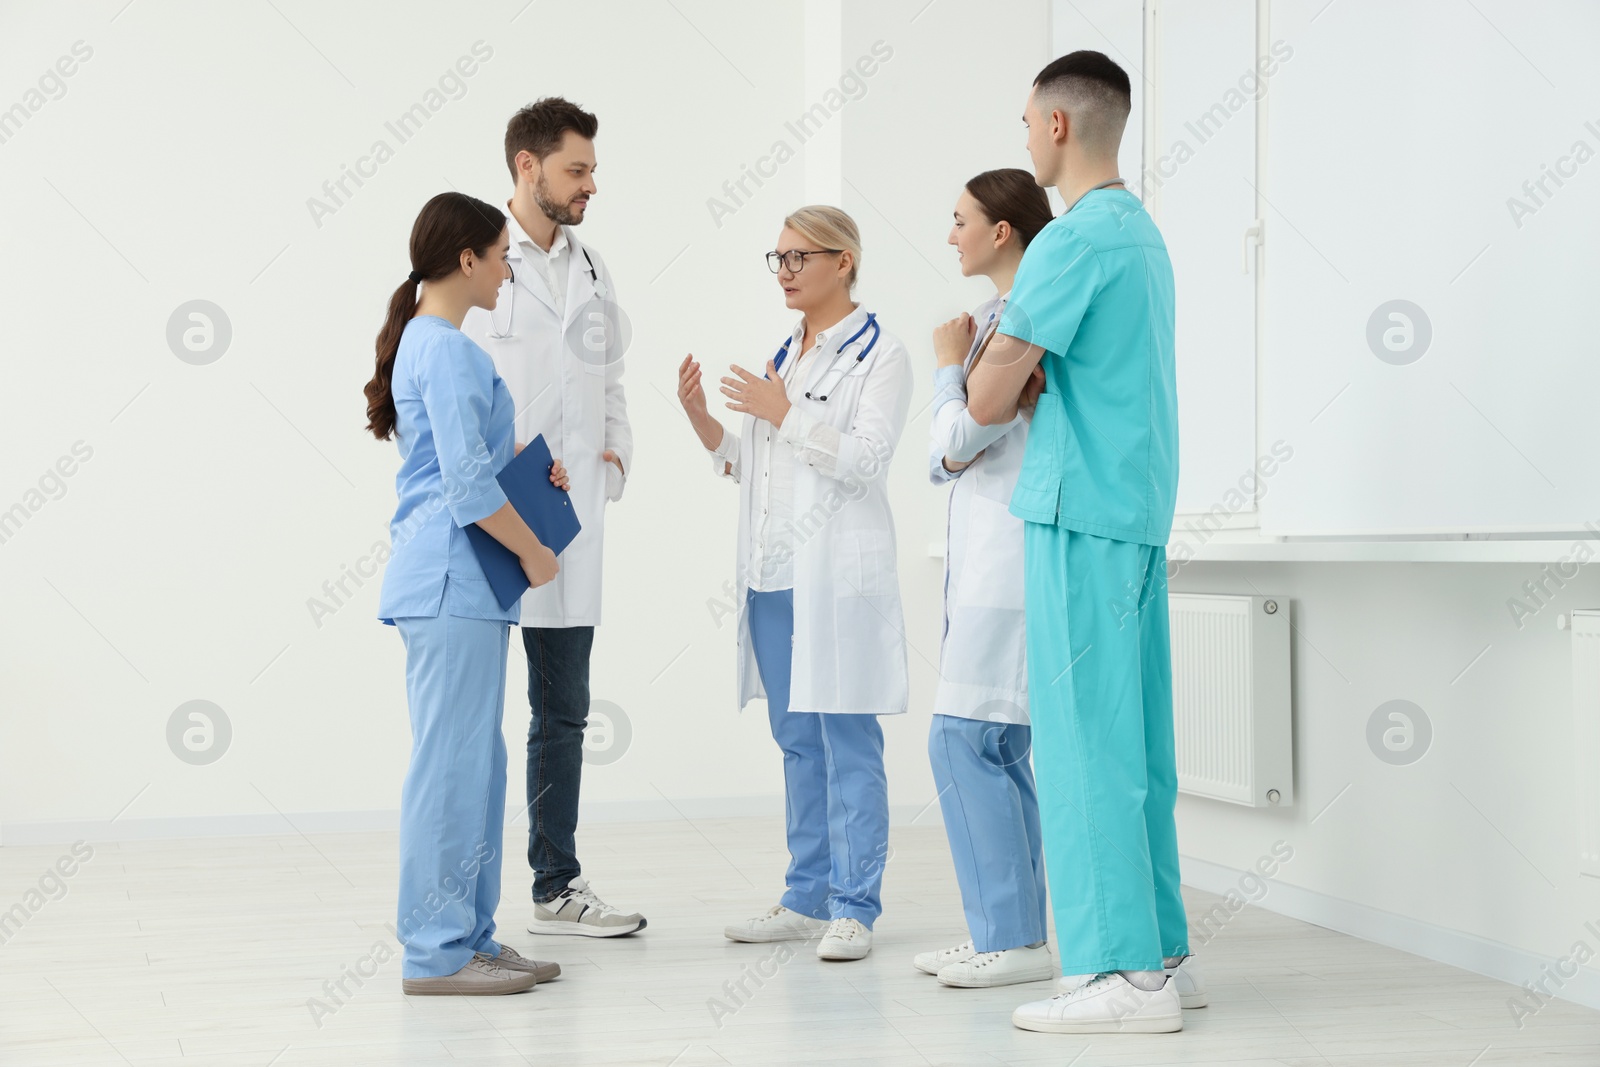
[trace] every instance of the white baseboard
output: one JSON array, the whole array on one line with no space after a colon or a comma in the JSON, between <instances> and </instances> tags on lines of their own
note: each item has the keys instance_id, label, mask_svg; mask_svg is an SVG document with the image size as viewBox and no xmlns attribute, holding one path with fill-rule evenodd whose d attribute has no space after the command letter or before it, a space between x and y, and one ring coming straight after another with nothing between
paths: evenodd
<instances>
[{"instance_id":1,"label":"white baseboard","mask_svg":"<svg viewBox=\"0 0 1600 1067\"><path fill-rule=\"evenodd\" d=\"M115 820L64 820L0 822L0 846L59 845L81 840L93 843L123 841L292 834L398 831L399 811L389 810L276 813L247 813L161 817L122 817ZM734 816L784 817L784 799L779 795L733 797L584 802L580 804L580 822L607 823L713 819ZM928 810L926 805L891 805L891 825L907 825ZM506 816L508 826L515 825L522 817L520 806L510 806Z\"/></svg>"},{"instance_id":2,"label":"white baseboard","mask_svg":"<svg viewBox=\"0 0 1600 1067\"><path fill-rule=\"evenodd\" d=\"M1252 906L1519 986L1518 1000L1523 982L1541 982L1556 960L1512 946L1270 879L1268 891ZM1243 872L1189 856L1181 856L1183 884L1219 895L1239 891ZM1546 988L1560 998L1587 1007L1600 1009L1600 972L1579 965L1576 975L1558 986L1551 981ZM1591 949L1600 949L1597 939L1586 937Z\"/></svg>"}]
</instances>

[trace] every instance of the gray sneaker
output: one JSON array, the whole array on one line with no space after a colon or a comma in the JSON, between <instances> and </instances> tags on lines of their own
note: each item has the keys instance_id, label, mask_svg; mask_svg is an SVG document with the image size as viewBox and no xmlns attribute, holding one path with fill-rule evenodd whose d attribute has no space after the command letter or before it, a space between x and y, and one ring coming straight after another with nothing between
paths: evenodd
<instances>
[{"instance_id":1,"label":"gray sneaker","mask_svg":"<svg viewBox=\"0 0 1600 1067\"><path fill-rule=\"evenodd\" d=\"M507 944L502 943L500 954L496 957L488 957L478 952L479 957L489 959L507 969L535 974L539 982L546 982L557 977L562 973L559 963L536 961L523 956Z\"/></svg>"},{"instance_id":2,"label":"gray sneaker","mask_svg":"<svg viewBox=\"0 0 1600 1067\"><path fill-rule=\"evenodd\" d=\"M624 913L600 900L583 877L574 879L562 893L546 903L535 902L535 917L527 929L533 934L564 934L597 937L611 937L625 935L645 928L647 921L638 913Z\"/></svg>"},{"instance_id":3,"label":"gray sneaker","mask_svg":"<svg viewBox=\"0 0 1600 1067\"><path fill-rule=\"evenodd\" d=\"M402 979L403 993L410 995L448 995L481 996L510 994L532 989L538 981L537 974L508 968L480 954L476 954L463 968L451 975Z\"/></svg>"}]
</instances>

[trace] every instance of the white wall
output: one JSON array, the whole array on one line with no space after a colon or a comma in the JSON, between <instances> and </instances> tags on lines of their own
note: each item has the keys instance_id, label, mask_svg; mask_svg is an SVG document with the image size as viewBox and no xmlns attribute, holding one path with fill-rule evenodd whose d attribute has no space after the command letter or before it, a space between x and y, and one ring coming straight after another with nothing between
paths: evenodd
<instances>
[{"instance_id":1,"label":"white wall","mask_svg":"<svg viewBox=\"0 0 1600 1067\"><path fill-rule=\"evenodd\" d=\"M983 168L1027 164L1018 113L1048 40L1043 4L1024 5L1013 49L970 49L970 11L911 3L842 12L836 4L778 5L751 21L743 4L638 2L606 20L626 32L546 34L541 7L392 5L379 17L295 2L249 9L136 5L125 12L5 5L0 56L7 71L41 72L81 38L93 54L0 150L6 248L0 284L10 325L7 448L0 455L0 508L16 503L80 439L93 454L0 548L0 593L7 608L0 822L13 841L88 824L105 833L236 827L347 825L354 811L379 824L395 806L409 744L397 634L375 622L377 578L317 625L306 602L383 540L393 504L394 447L362 436L363 385L387 294L403 276L409 224L425 198L450 186L493 200L509 194L500 141L510 112L538 95L564 93L600 115L598 194L583 232L607 257L635 332L626 378L638 449L634 479L608 525L606 603L593 666L593 697L619 705L632 724L632 746L619 762L586 769L585 800L597 814L667 814L736 797L777 805L780 768L761 706L735 711L731 623L715 609L731 576L737 489L714 477L674 403L676 363L691 350L709 366L764 361L791 323L762 260L788 211L846 162L845 206L861 221L867 246L861 296L919 354L918 408L928 400L931 325L983 300L984 284L962 280L944 238L960 183ZM894 475L916 713L888 723L892 802L913 813L934 799L923 740L936 669L941 562L928 556L943 497L924 480L925 415L911 421ZM480 39L493 52L423 129L318 226L305 202L386 134L386 127ZM707 204L783 140L804 149L785 125L821 98L817 86L882 41L893 56L854 86L809 153L784 164L718 222ZM208 767L184 764L167 748L166 723L179 704L201 698L221 706L234 731L226 756ZM196 297L218 303L233 326L228 351L205 367L179 361L165 341L168 316ZM960 135L930 166L908 164L933 115L958 114ZM515 652L508 681L507 737L518 752L525 729L524 664ZM948 77L951 50L961 50L966 82ZM837 54L802 49L831 35Z\"/></svg>"},{"instance_id":2,"label":"white wall","mask_svg":"<svg viewBox=\"0 0 1600 1067\"><path fill-rule=\"evenodd\" d=\"M1180 592L1263 593L1291 601L1296 803L1294 809L1258 810L1181 795L1178 806L1179 838L1187 877L1206 864L1247 870L1280 839L1295 850L1260 903L1277 909L1299 889L1319 898L1303 916L1373 935L1385 912L1411 948L1488 970L1493 959L1513 961L1501 973L1516 980L1535 976L1535 961L1556 961L1580 939L1600 950L1585 922L1600 922L1600 880L1578 876L1575 772L1594 754L1573 752L1570 637L1556 626L1559 614L1600 604L1600 571L1584 566L1563 583L1550 580L1543 564L1193 563L1184 566L1171 587ZM1428 716L1433 734L1421 758L1407 765L1385 764L1368 745L1367 726L1374 709L1394 698L1412 701ZM1579 984L1600 1004L1600 975L1587 968ZM1517 621L1507 603L1513 597L1538 611ZM1543 608L1524 591L1527 582L1544 583Z\"/></svg>"}]
</instances>

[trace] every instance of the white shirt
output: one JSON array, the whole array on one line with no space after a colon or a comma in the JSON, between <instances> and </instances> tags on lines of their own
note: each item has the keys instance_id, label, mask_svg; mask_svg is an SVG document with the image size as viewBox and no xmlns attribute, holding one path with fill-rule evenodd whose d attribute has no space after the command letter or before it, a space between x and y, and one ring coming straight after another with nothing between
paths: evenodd
<instances>
[{"instance_id":1,"label":"white shirt","mask_svg":"<svg viewBox=\"0 0 1600 1067\"><path fill-rule=\"evenodd\" d=\"M564 318L568 273L569 245L564 228L558 226L549 251L540 248L526 233L512 215L508 217L512 239L523 248L523 263L539 271L544 279L558 316Z\"/></svg>"},{"instance_id":2,"label":"white shirt","mask_svg":"<svg viewBox=\"0 0 1600 1067\"><path fill-rule=\"evenodd\" d=\"M794 587L794 555L799 543L812 531L797 529L794 520L794 480L803 453L809 453L813 466L837 464L837 435L816 435L818 440L812 442L808 421L797 405L816 360L834 357L838 344L850 335L840 329L848 323L857 328L861 316L854 312L832 327L817 333L812 347L797 358L804 331L803 318L791 335L790 352L779 369L791 407L781 426L775 428L768 422L757 418L754 469L746 473L740 470L740 437L726 428L721 442L711 453L716 473L740 482L746 474L753 479L751 501L748 587L754 591L775 591Z\"/></svg>"}]
</instances>

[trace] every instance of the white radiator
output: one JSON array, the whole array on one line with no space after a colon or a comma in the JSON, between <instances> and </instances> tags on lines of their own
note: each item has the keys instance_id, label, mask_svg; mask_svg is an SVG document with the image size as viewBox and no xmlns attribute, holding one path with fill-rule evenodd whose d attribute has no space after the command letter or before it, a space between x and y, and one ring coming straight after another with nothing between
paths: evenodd
<instances>
[{"instance_id":1,"label":"white radiator","mask_svg":"<svg viewBox=\"0 0 1600 1067\"><path fill-rule=\"evenodd\" d=\"M1579 869L1581 874L1600 878L1600 779L1595 766L1596 754L1600 752L1600 609L1574 610L1571 614L1573 683L1574 740L1577 764L1577 806Z\"/></svg>"},{"instance_id":2,"label":"white radiator","mask_svg":"<svg viewBox=\"0 0 1600 1067\"><path fill-rule=\"evenodd\" d=\"M1294 799L1290 669L1289 601L1282 597L1170 593L1169 598L1173 674L1176 759L1180 792L1256 807L1290 806Z\"/></svg>"}]
</instances>

